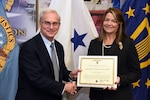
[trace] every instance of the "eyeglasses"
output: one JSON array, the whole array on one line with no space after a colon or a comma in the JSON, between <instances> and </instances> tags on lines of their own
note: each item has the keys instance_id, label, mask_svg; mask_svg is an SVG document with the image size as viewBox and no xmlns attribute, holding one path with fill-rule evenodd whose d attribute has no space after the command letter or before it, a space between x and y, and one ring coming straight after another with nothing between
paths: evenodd
<instances>
[{"instance_id":1,"label":"eyeglasses","mask_svg":"<svg viewBox=\"0 0 150 100\"><path fill-rule=\"evenodd\" d=\"M51 26L51 25L55 27L56 26L60 24L60 22L53 22L45 21L41 21L41 23L45 24L47 26Z\"/></svg>"}]
</instances>

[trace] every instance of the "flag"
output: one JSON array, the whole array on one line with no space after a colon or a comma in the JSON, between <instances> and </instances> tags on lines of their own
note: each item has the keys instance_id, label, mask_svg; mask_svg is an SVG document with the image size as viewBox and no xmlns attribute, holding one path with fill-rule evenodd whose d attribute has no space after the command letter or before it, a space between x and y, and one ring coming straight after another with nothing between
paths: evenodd
<instances>
[{"instance_id":1,"label":"flag","mask_svg":"<svg viewBox=\"0 0 150 100\"><path fill-rule=\"evenodd\" d=\"M112 7L115 8L119 8L120 9L126 0L112 0Z\"/></svg>"},{"instance_id":2,"label":"flag","mask_svg":"<svg viewBox=\"0 0 150 100\"><path fill-rule=\"evenodd\" d=\"M140 66L142 75L141 74L141 79L136 82L132 84L132 88L133 92L134 100L150 100L150 0L126 0L123 6L122 7L123 14L124 14L127 26L127 30L128 36L135 40L134 41L138 54L140 62Z\"/></svg>"},{"instance_id":3,"label":"flag","mask_svg":"<svg viewBox=\"0 0 150 100\"><path fill-rule=\"evenodd\" d=\"M18 85L18 61L19 47L16 42L15 37L8 21L6 15L4 11L4 8L1 1L0 2L0 100L15 100L15 96L17 91Z\"/></svg>"},{"instance_id":4,"label":"flag","mask_svg":"<svg viewBox=\"0 0 150 100\"><path fill-rule=\"evenodd\" d=\"M50 6L52 8L56 10L59 14L61 18L61 25L58 33L56 37L56 41L57 40L63 45L65 53L65 62L67 67L71 70L77 68L78 68L78 60L80 55L87 55L87 53L90 41L95 38L98 37L98 33L95 26L92 18L83 0L52 0ZM86 89L85 90L84 95L83 93L84 90L83 89L79 91L80 95L84 96L83 95L87 96L83 99L86 100L87 100L88 96ZM79 100L81 100L81 98L78 97ZM72 97L70 100L74 100ZM68 98L67 100L69 100ZM75 96L74 97L75 99Z\"/></svg>"},{"instance_id":5,"label":"flag","mask_svg":"<svg viewBox=\"0 0 150 100\"><path fill-rule=\"evenodd\" d=\"M60 14L61 20L61 24L60 29L56 37L57 40L63 45L65 53L65 61L67 66L71 69L77 68L78 66L78 59L79 55L86 55L87 53L88 47L91 39L98 37L98 33L95 26L90 14L88 10L85 5L83 0L52 0L50 6L52 8L56 10Z\"/></svg>"},{"instance_id":6,"label":"flag","mask_svg":"<svg viewBox=\"0 0 150 100\"><path fill-rule=\"evenodd\" d=\"M113 8L120 8L120 0L112 0Z\"/></svg>"}]
</instances>

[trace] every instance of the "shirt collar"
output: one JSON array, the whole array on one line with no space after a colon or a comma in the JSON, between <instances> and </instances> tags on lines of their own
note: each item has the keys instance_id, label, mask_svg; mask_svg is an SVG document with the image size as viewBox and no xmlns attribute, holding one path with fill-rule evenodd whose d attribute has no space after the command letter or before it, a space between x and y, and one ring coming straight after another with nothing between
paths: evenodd
<instances>
[{"instance_id":1,"label":"shirt collar","mask_svg":"<svg viewBox=\"0 0 150 100\"><path fill-rule=\"evenodd\" d=\"M44 37L42 33L40 33L41 36L45 44L45 45L50 46L52 42L53 43L54 43L54 39L53 41L49 41L48 39Z\"/></svg>"}]
</instances>

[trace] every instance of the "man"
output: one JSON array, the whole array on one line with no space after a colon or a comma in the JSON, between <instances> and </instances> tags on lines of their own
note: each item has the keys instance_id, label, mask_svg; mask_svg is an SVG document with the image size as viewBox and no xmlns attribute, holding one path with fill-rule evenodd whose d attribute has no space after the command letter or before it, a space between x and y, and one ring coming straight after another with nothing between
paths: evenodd
<instances>
[{"instance_id":1,"label":"man","mask_svg":"<svg viewBox=\"0 0 150 100\"><path fill-rule=\"evenodd\" d=\"M16 96L16 100L62 100L62 94L65 92L69 93L73 96L76 92L76 86L75 82L69 82L69 78L75 78L77 77L77 73L81 71L78 69L71 71L73 72L68 71L65 65L64 60L64 51L62 46L58 41L54 40L54 38L58 31L61 23L60 22L60 17L56 11L52 9L48 8L47 8L40 13L40 33L38 34L34 37L23 44L21 50L20 49L19 62L19 84L18 91ZM55 71L55 69L58 66L53 66L52 56L51 52L53 49L51 48L51 44L55 44L54 51L56 51L56 60L59 68ZM60 73L58 74L60 75L55 75L55 72ZM61 82L66 80L66 83ZM55 79L58 78L58 80Z\"/></svg>"}]
</instances>

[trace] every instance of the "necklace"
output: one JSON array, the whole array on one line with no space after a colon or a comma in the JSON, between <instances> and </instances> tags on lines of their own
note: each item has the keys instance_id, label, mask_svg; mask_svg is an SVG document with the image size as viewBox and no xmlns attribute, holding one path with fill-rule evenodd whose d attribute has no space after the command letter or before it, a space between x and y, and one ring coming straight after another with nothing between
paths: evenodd
<instances>
[{"instance_id":1,"label":"necklace","mask_svg":"<svg viewBox=\"0 0 150 100\"><path fill-rule=\"evenodd\" d=\"M111 45L108 45L108 46L103 43L103 46L106 48L111 48Z\"/></svg>"},{"instance_id":2,"label":"necklace","mask_svg":"<svg viewBox=\"0 0 150 100\"><path fill-rule=\"evenodd\" d=\"M111 48L111 45L108 46L103 43L105 42L102 42L102 56L104 56L104 47L107 48Z\"/></svg>"}]
</instances>

